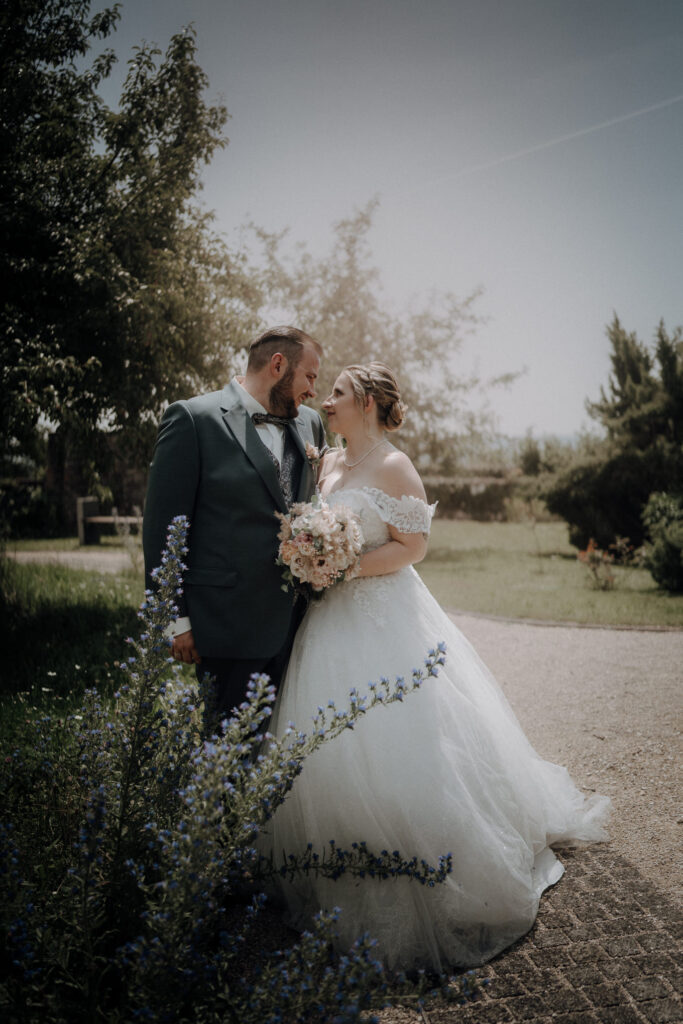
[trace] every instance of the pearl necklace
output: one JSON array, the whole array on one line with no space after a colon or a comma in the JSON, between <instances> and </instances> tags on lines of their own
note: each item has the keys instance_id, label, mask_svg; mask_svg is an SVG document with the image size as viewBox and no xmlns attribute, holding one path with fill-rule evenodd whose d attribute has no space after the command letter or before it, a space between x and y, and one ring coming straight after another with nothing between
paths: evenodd
<instances>
[{"instance_id":1,"label":"pearl necklace","mask_svg":"<svg viewBox=\"0 0 683 1024\"><path fill-rule=\"evenodd\" d=\"M353 462L348 462L345 454L344 458L344 465L348 468L353 468L358 465L385 442L384 437L358 459Z\"/></svg>"}]
</instances>

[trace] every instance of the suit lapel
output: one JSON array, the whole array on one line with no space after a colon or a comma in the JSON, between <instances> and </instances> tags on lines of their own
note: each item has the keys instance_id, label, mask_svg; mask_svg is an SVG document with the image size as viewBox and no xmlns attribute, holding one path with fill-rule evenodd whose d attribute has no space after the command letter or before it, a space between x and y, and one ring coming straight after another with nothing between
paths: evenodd
<instances>
[{"instance_id":1,"label":"suit lapel","mask_svg":"<svg viewBox=\"0 0 683 1024\"><path fill-rule=\"evenodd\" d=\"M287 428L295 443L303 461L296 498L297 501L308 501L315 488L315 483L314 470L306 455L304 442L299 431L301 429L306 433L305 426L306 428L305 420L300 416Z\"/></svg>"},{"instance_id":2,"label":"suit lapel","mask_svg":"<svg viewBox=\"0 0 683 1024\"><path fill-rule=\"evenodd\" d=\"M223 393L224 398L222 407L224 422L243 450L247 458L258 472L279 508L286 513L287 508L274 464L265 447L261 441L249 415L241 404L231 385L227 385ZM299 438L299 445L302 446Z\"/></svg>"}]
</instances>

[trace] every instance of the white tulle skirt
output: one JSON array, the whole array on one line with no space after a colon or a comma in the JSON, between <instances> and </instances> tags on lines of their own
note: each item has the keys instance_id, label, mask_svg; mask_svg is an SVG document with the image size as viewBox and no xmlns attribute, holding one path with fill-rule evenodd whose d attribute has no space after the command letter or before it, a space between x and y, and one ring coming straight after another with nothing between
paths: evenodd
<instances>
[{"instance_id":1,"label":"white tulle skirt","mask_svg":"<svg viewBox=\"0 0 683 1024\"><path fill-rule=\"evenodd\" d=\"M310 607L297 635L287 674L276 706L273 728L280 735L291 721L306 732L318 706L332 700L345 709L351 687L366 695L369 681L410 675L439 641L446 642L446 666L401 703L373 709L355 726L310 756L285 803L275 814L269 839L275 854L303 851L309 842L321 852L331 839L343 847L362 840L377 854L384 849L437 864L440 855L452 853L454 869L445 882L430 888L405 878L385 880L342 878L336 881L310 877L281 883L292 925L304 929L318 910L340 907L340 946L345 947L367 930L379 941L379 956L391 968L443 968L484 963L531 928L543 890L558 881L564 871L549 845L604 840L610 800L597 795L585 800L564 768L543 760L531 747L500 688L473 649L411 568L376 580L361 580L339 585Z\"/></svg>"}]
</instances>

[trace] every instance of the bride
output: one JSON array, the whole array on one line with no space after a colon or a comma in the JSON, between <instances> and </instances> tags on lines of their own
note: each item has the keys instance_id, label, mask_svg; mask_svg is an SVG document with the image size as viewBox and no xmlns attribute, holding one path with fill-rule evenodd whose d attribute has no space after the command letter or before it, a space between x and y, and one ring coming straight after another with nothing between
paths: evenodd
<instances>
[{"instance_id":1,"label":"bride","mask_svg":"<svg viewBox=\"0 0 683 1024\"><path fill-rule=\"evenodd\" d=\"M310 842L320 852L332 838L342 848L362 839L375 854L387 849L437 865L440 854L453 853L453 870L445 882L430 888L403 877L387 881L307 877L281 883L292 925L304 929L318 909L340 907L340 943L347 948L365 930L379 941L379 956L390 968L469 966L484 963L529 930L534 921L542 891L559 880L564 870L550 849L551 844L604 839L609 800L604 797L583 798L564 768L545 761L533 750L499 687L473 649L431 595L412 566L424 557L434 506L428 505L422 483L411 461L388 441L387 434L400 427L405 411L394 374L381 363L346 367L323 406L332 428L347 444L325 454L318 483L324 500L349 506L360 519L364 542L358 577L333 587L309 607L299 630L274 715L273 731L281 736L291 721L304 730L319 704L332 700L345 708L351 687L367 695L369 682L410 675L441 640L446 644L446 665L405 701L374 710L346 732L313 754L271 823L274 852L299 852Z\"/></svg>"}]
</instances>

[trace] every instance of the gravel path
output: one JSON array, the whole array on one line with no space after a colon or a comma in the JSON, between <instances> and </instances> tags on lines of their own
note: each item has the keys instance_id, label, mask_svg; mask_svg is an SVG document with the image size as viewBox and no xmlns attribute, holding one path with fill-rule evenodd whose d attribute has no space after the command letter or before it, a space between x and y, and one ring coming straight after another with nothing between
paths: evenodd
<instances>
[{"instance_id":1,"label":"gravel path","mask_svg":"<svg viewBox=\"0 0 683 1024\"><path fill-rule=\"evenodd\" d=\"M532 744L543 757L566 766L581 789L609 794L615 807L610 830L613 849L639 868L642 874L668 895L681 900L683 817L681 802L681 731L683 703L683 632L653 632L530 625L452 613L452 618L481 655L502 686Z\"/></svg>"}]
</instances>

